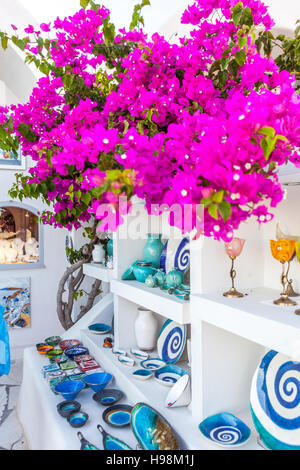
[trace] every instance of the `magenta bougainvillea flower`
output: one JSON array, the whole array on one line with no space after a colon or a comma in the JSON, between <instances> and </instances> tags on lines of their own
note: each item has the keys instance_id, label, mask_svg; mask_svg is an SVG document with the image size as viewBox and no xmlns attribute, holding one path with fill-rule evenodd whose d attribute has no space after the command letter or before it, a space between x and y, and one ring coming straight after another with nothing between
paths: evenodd
<instances>
[{"instance_id":1,"label":"magenta bougainvillea flower","mask_svg":"<svg viewBox=\"0 0 300 470\"><path fill-rule=\"evenodd\" d=\"M38 81L27 103L0 109L0 125L6 127L9 113L15 135L20 142L24 154L32 157L34 162L22 190L30 197L40 194L53 204L53 210L43 213L44 222L55 226L78 227L92 216L102 219L101 203L119 215L113 229L123 220L124 210L120 211L119 197L136 195L145 200L148 213L160 213L175 204L183 209L189 205L192 217L186 226L180 211L171 215L170 222L185 231L198 230L197 209L201 203L204 207L205 222L200 225L205 235L230 242L240 224L253 216L262 224L273 218L271 211L284 197L278 177L278 167L290 161L300 167L298 151L300 136L300 98L294 91L295 77L284 71L280 71L272 58L263 57L257 49L254 33L256 27L268 30L274 26L266 6L259 0L197 0L182 14L182 23L191 24L191 33L174 45L157 33L149 37L140 29L115 31L109 22L109 11L104 7L85 8L65 19L56 19L53 24L42 23L38 32L30 25L24 30L29 36L25 49L34 62L39 57L39 67L43 66L41 51L47 49L46 76ZM50 39L41 41L41 31L49 34Z\"/></svg>"}]
</instances>

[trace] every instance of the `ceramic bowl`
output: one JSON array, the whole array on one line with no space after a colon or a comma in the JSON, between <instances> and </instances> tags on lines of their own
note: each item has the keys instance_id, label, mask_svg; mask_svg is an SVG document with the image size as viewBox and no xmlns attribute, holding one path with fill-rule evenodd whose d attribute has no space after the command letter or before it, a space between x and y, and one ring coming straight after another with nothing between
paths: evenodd
<instances>
[{"instance_id":1,"label":"ceramic bowl","mask_svg":"<svg viewBox=\"0 0 300 470\"><path fill-rule=\"evenodd\" d=\"M141 263L141 261L136 261L130 265L123 274L121 278L123 280L135 280L135 277L133 271L134 267L139 263Z\"/></svg>"},{"instance_id":2,"label":"ceramic bowl","mask_svg":"<svg viewBox=\"0 0 300 470\"><path fill-rule=\"evenodd\" d=\"M72 427L77 428L81 427L87 423L89 416L87 413L80 411L77 412L75 412L68 416L67 420Z\"/></svg>"},{"instance_id":3,"label":"ceramic bowl","mask_svg":"<svg viewBox=\"0 0 300 470\"><path fill-rule=\"evenodd\" d=\"M80 411L81 405L79 402L75 401L67 401L69 400L61 402L57 406L57 410L60 415L65 418L72 414L72 413Z\"/></svg>"},{"instance_id":4,"label":"ceramic bowl","mask_svg":"<svg viewBox=\"0 0 300 470\"><path fill-rule=\"evenodd\" d=\"M153 372L151 370L143 369L139 369L135 371L134 370L133 374L132 374L135 379L143 381L147 380L153 376Z\"/></svg>"},{"instance_id":5,"label":"ceramic bowl","mask_svg":"<svg viewBox=\"0 0 300 470\"><path fill-rule=\"evenodd\" d=\"M69 359L74 360L75 356L79 356L84 354L88 354L89 352L87 348L83 346L74 346L64 350L64 353Z\"/></svg>"},{"instance_id":6,"label":"ceramic bowl","mask_svg":"<svg viewBox=\"0 0 300 470\"><path fill-rule=\"evenodd\" d=\"M45 339L45 343L46 343L52 346L57 346L60 341L61 341L61 337L59 336L52 336L50 337L49 337Z\"/></svg>"},{"instance_id":7,"label":"ceramic bowl","mask_svg":"<svg viewBox=\"0 0 300 470\"><path fill-rule=\"evenodd\" d=\"M235 447L243 445L250 439L251 431L247 425L233 414L226 412L223 412L210 416L200 423L199 428L204 437L217 444L223 447Z\"/></svg>"},{"instance_id":8,"label":"ceramic bowl","mask_svg":"<svg viewBox=\"0 0 300 470\"><path fill-rule=\"evenodd\" d=\"M111 426L120 427L128 426L130 423L131 412L133 407L128 405L115 405L109 407L103 412L102 417L105 422Z\"/></svg>"},{"instance_id":9,"label":"ceramic bowl","mask_svg":"<svg viewBox=\"0 0 300 470\"><path fill-rule=\"evenodd\" d=\"M59 342L59 348L63 350L76 346L79 346L81 344L79 340L75 339L68 339Z\"/></svg>"},{"instance_id":10,"label":"ceramic bowl","mask_svg":"<svg viewBox=\"0 0 300 470\"><path fill-rule=\"evenodd\" d=\"M188 374L185 374L177 380L177 382L173 385L168 394L165 401L165 405L167 408L171 408L186 406L190 403L191 399L191 393L190 378Z\"/></svg>"},{"instance_id":11,"label":"ceramic bowl","mask_svg":"<svg viewBox=\"0 0 300 470\"><path fill-rule=\"evenodd\" d=\"M149 358L149 354L146 352L136 349L131 349L130 351L132 355L134 355L137 359L141 360L145 360Z\"/></svg>"},{"instance_id":12,"label":"ceramic bowl","mask_svg":"<svg viewBox=\"0 0 300 470\"><path fill-rule=\"evenodd\" d=\"M60 356L62 356L63 352L61 349L53 349L47 352L47 356L49 359L51 361Z\"/></svg>"},{"instance_id":13,"label":"ceramic bowl","mask_svg":"<svg viewBox=\"0 0 300 470\"><path fill-rule=\"evenodd\" d=\"M51 351L55 348L54 347L46 344L40 344L39 346L38 344L37 350L40 355L46 355Z\"/></svg>"},{"instance_id":14,"label":"ceramic bowl","mask_svg":"<svg viewBox=\"0 0 300 470\"><path fill-rule=\"evenodd\" d=\"M83 379L84 383L88 385L94 392L97 392L103 390L109 383L113 378L114 377L110 374L105 372L98 372L90 374L89 374Z\"/></svg>"},{"instance_id":15,"label":"ceramic bowl","mask_svg":"<svg viewBox=\"0 0 300 470\"><path fill-rule=\"evenodd\" d=\"M82 381L78 380L70 380L62 382L55 386L55 391L63 396L64 399L70 401L74 400L85 386L85 385Z\"/></svg>"},{"instance_id":16,"label":"ceramic bowl","mask_svg":"<svg viewBox=\"0 0 300 470\"><path fill-rule=\"evenodd\" d=\"M177 382L180 377L184 376L187 372L181 368L175 365L171 364L169 364L155 371L154 376L155 380L163 385L168 386L172 386Z\"/></svg>"},{"instance_id":17,"label":"ceramic bowl","mask_svg":"<svg viewBox=\"0 0 300 470\"><path fill-rule=\"evenodd\" d=\"M166 363L162 360L159 358L150 358L140 362L140 366L144 368L145 369L152 370L156 370L166 365Z\"/></svg>"},{"instance_id":18,"label":"ceramic bowl","mask_svg":"<svg viewBox=\"0 0 300 470\"><path fill-rule=\"evenodd\" d=\"M142 265L139 262L133 269L134 277L135 275L136 280L142 283L145 283L146 279L149 275L154 275L157 271L155 267Z\"/></svg>"},{"instance_id":19,"label":"ceramic bowl","mask_svg":"<svg viewBox=\"0 0 300 470\"><path fill-rule=\"evenodd\" d=\"M113 389L106 389L98 392L94 394L92 398L98 403L99 403L104 406L111 406L113 405L123 398L124 394L121 390Z\"/></svg>"},{"instance_id":20,"label":"ceramic bowl","mask_svg":"<svg viewBox=\"0 0 300 470\"><path fill-rule=\"evenodd\" d=\"M123 355L119 355L118 358L119 362L120 362L125 365L128 366L133 367L135 365L135 361L131 358Z\"/></svg>"},{"instance_id":21,"label":"ceramic bowl","mask_svg":"<svg viewBox=\"0 0 300 470\"><path fill-rule=\"evenodd\" d=\"M96 323L94 324L93 324L88 327L89 331L95 334L105 334L109 333L112 329L112 328L110 325L102 323Z\"/></svg>"},{"instance_id":22,"label":"ceramic bowl","mask_svg":"<svg viewBox=\"0 0 300 470\"><path fill-rule=\"evenodd\" d=\"M127 352L123 350L113 348L112 351L113 354L117 356L126 356L127 354Z\"/></svg>"}]
</instances>

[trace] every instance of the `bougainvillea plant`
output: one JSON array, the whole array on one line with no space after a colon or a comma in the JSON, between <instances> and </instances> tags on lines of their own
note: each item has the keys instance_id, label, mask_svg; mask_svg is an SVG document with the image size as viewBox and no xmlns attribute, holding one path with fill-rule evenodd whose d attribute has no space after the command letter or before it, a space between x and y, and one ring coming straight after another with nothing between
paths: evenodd
<instances>
[{"instance_id":1,"label":"bougainvillea plant","mask_svg":"<svg viewBox=\"0 0 300 470\"><path fill-rule=\"evenodd\" d=\"M34 159L27 176L19 175L10 193L13 197L42 198L50 207L42 216L44 222L59 227L76 228L89 221L91 217L101 218L103 204L107 204L116 214L120 214L119 197L124 195L130 200L134 194L145 200L147 210L160 212L174 204L183 208L188 205L196 210L200 203L205 207L204 234L219 239L229 241L241 222L255 216L260 224L272 219L271 210L283 199L283 191L278 178L278 167L290 161L300 166L298 150L300 137L300 98L295 92L295 76L278 66L272 57L259 51L262 41L266 47L268 32L274 25L265 5L260 0L196 0L183 14L181 22L195 27L188 36L173 44L157 33L149 38L140 28L142 7L151 3L147 0L136 6L130 29L116 31L107 9L90 0L81 0L82 9L72 17L55 20L53 24L41 24L37 31L30 24L25 30L26 35L0 33L3 49L11 41L24 51L27 63L34 63L45 76L38 81L27 103L0 109L0 147L15 152L20 142L24 154ZM182 216L173 215L169 222L187 231L197 226L197 217L193 217L190 227L183 227ZM123 223L121 214L115 224ZM257 28L265 34L258 36Z\"/></svg>"}]
</instances>

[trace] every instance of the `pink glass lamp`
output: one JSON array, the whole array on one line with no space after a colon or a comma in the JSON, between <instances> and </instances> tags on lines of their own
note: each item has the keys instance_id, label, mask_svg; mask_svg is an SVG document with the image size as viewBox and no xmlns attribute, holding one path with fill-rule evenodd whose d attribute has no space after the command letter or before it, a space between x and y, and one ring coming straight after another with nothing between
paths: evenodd
<instances>
[{"instance_id":1,"label":"pink glass lamp","mask_svg":"<svg viewBox=\"0 0 300 470\"><path fill-rule=\"evenodd\" d=\"M228 291L223 294L225 297L234 298L239 298L244 296L245 295L237 291L234 285L234 280L236 276L236 272L234 268L234 262L236 258L237 257L241 254L245 241L244 239L237 238L233 238L231 242L225 243L225 249L227 254L230 258L232 262L230 273L230 275L232 282L232 286L229 291Z\"/></svg>"}]
</instances>

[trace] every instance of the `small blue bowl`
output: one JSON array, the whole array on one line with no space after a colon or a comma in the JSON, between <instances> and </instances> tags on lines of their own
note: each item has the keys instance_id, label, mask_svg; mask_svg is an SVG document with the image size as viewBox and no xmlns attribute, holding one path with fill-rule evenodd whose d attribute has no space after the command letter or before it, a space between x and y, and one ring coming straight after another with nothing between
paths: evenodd
<instances>
[{"instance_id":1,"label":"small blue bowl","mask_svg":"<svg viewBox=\"0 0 300 470\"><path fill-rule=\"evenodd\" d=\"M247 425L233 414L226 412L223 412L210 416L200 423L199 428L204 437L208 438L211 441L223 447L237 447L243 445L250 439L251 431Z\"/></svg>"},{"instance_id":2,"label":"small blue bowl","mask_svg":"<svg viewBox=\"0 0 300 470\"><path fill-rule=\"evenodd\" d=\"M85 387L85 385L82 381L78 380L70 380L62 382L55 386L55 391L63 396L65 400L71 401L75 399L83 388Z\"/></svg>"},{"instance_id":3,"label":"small blue bowl","mask_svg":"<svg viewBox=\"0 0 300 470\"><path fill-rule=\"evenodd\" d=\"M142 283L145 283L146 280L149 275L154 275L157 271L157 269L151 266L141 266L137 265L133 268L133 272L136 280Z\"/></svg>"},{"instance_id":4,"label":"small blue bowl","mask_svg":"<svg viewBox=\"0 0 300 470\"><path fill-rule=\"evenodd\" d=\"M88 328L92 333L99 334L105 334L109 333L112 329L113 328L109 325L102 323L97 323L89 326Z\"/></svg>"},{"instance_id":5,"label":"small blue bowl","mask_svg":"<svg viewBox=\"0 0 300 470\"><path fill-rule=\"evenodd\" d=\"M103 390L113 378L113 376L109 373L104 372L101 372L97 373L89 374L82 380L95 392L97 392Z\"/></svg>"},{"instance_id":6,"label":"small blue bowl","mask_svg":"<svg viewBox=\"0 0 300 470\"><path fill-rule=\"evenodd\" d=\"M88 414L81 411L77 411L79 412L75 412L70 415L69 415L67 419L70 425L75 428L81 427L86 424L87 421L89 417Z\"/></svg>"}]
</instances>

